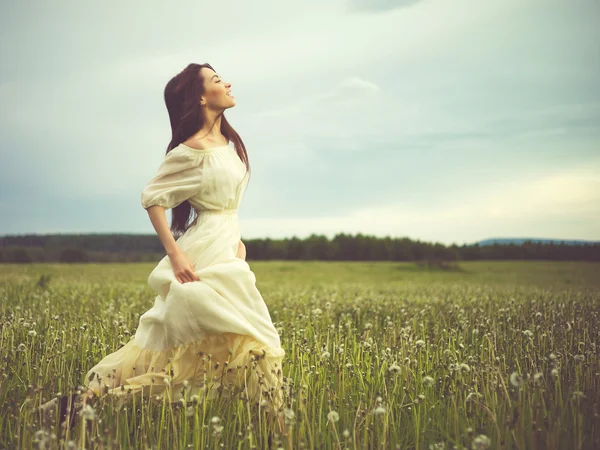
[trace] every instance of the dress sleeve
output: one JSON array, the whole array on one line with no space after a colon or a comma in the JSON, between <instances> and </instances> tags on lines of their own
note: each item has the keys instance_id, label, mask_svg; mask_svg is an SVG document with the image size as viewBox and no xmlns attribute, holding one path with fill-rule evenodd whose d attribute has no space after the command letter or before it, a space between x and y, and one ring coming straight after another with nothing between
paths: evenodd
<instances>
[{"instance_id":1,"label":"dress sleeve","mask_svg":"<svg viewBox=\"0 0 600 450\"><path fill-rule=\"evenodd\" d=\"M200 191L203 169L202 158L195 158L186 152L181 152L175 149L167 153L164 160L160 165L154 177L148 182L141 195L141 203L143 208L146 209L154 205L158 205L167 209L174 208Z\"/></svg>"}]
</instances>

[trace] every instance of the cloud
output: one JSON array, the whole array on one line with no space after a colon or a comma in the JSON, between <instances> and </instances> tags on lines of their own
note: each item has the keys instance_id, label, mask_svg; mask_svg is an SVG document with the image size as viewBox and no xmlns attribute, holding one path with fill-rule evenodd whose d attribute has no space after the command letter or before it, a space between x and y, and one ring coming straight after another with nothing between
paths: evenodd
<instances>
[{"instance_id":1,"label":"cloud","mask_svg":"<svg viewBox=\"0 0 600 450\"><path fill-rule=\"evenodd\" d=\"M282 108L278 108L261 112L254 114L254 118L263 119L279 118L280 119L312 114L320 110L326 109L329 114L333 115L337 112L342 112L342 109L358 102L363 99L371 99L381 94L383 90L374 83L364 80L356 75L342 80L339 84L329 91L318 93L303 99L300 101Z\"/></svg>"},{"instance_id":2,"label":"cloud","mask_svg":"<svg viewBox=\"0 0 600 450\"><path fill-rule=\"evenodd\" d=\"M469 243L495 235L514 237L534 235L539 237L572 239L574 230L579 239L598 239L600 228L598 221L600 214L600 165L552 173L526 180L507 180L503 183L473 186L470 195L457 195L442 206L433 206L425 202L417 205L402 201L359 206L345 213L328 214L323 212L317 217L302 217L286 218L274 216L259 218L243 219L244 236L248 238L264 236L264 230L269 228L271 237L306 237L312 233L324 234L331 238L338 233L343 232L355 234L359 232L381 236L406 237L446 243Z\"/></svg>"},{"instance_id":3,"label":"cloud","mask_svg":"<svg viewBox=\"0 0 600 450\"><path fill-rule=\"evenodd\" d=\"M423 3L424 0L347 0L346 2L347 6L350 11L367 12L384 12L399 9L410 7L418 3Z\"/></svg>"}]
</instances>

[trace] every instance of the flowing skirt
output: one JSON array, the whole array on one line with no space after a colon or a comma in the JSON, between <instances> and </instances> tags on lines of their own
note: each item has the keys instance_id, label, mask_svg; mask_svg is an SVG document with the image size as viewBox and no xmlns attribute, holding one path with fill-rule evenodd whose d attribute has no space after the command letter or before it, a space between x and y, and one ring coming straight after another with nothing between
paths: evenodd
<instances>
[{"instance_id":1,"label":"flowing skirt","mask_svg":"<svg viewBox=\"0 0 600 450\"><path fill-rule=\"evenodd\" d=\"M175 277L169 258L165 256L149 275L148 283L157 294L153 307L142 315L135 335L126 345L106 356L86 373L85 386L93 390L100 396L107 394L117 396L124 401L132 395L141 395L158 400L178 401L184 396L188 401L196 394L199 400L242 395L251 401L260 402L263 407L275 411L281 410L284 401L282 363L285 354L265 303L256 286L256 278L246 261L236 256L240 236L237 213L201 213L196 223L177 240L178 245L195 265L195 272L201 280L181 284Z\"/></svg>"}]
</instances>

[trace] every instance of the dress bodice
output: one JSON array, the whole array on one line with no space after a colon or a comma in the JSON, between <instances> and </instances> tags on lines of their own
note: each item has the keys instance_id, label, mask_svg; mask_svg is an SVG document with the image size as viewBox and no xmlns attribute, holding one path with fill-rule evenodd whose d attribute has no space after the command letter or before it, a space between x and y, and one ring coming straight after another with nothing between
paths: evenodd
<instances>
[{"instance_id":1,"label":"dress bodice","mask_svg":"<svg viewBox=\"0 0 600 450\"><path fill-rule=\"evenodd\" d=\"M228 145L199 150L180 144L168 152L158 169L154 177L148 182L141 195L141 204L145 210L153 205L159 205L167 209L173 208L187 200L199 212L206 210L238 210L248 182L248 173L245 165L241 160L232 146Z\"/></svg>"}]
</instances>

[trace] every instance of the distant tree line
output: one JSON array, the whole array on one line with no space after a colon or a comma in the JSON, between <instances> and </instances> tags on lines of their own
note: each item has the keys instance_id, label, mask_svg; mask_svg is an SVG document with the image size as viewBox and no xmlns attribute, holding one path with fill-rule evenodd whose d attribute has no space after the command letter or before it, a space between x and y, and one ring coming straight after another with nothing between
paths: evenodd
<instances>
[{"instance_id":1,"label":"distant tree line","mask_svg":"<svg viewBox=\"0 0 600 450\"><path fill-rule=\"evenodd\" d=\"M323 235L313 234L303 240L296 237L280 239L242 239L246 247L248 260L318 260L341 261L412 261L527 260L595 261L600 261L600 244L595 243L575 245L566 243L526 241L522 244L460 245L445 245L401 238L369 236L361 233L354 235L339 233L332 240ZM57 262L74 263L85 262L156 262L166 254L156 234L144 235L120 234L89 234L61 235L30 235L8 236L0 238L0 263Z\"/></svg>"}]
</instances>

